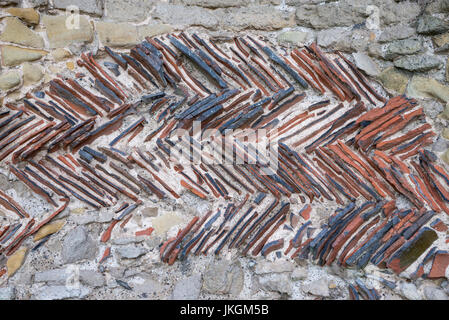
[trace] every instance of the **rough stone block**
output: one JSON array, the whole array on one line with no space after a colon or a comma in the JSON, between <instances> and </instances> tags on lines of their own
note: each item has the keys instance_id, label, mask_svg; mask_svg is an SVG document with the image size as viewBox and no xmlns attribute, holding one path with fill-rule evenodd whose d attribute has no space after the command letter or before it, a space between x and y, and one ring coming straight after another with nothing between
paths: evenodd
<instances>
[{"instance_id":1,"label":"rough stone block","mask_svg":"<svg viewBox=\"0 0 449 320\"><path fill-rule=\"evenodd\" d=\"M42 50L38 50L22 48L14 46L5 45L1 47L2 59L2 64L5 66L15 66L27 61L33 61L41 59L48 52Z\"/></svg>"},{"instance_id":2,"label":"rough stone block","mask_svg":"<svg viewBox=\"0 0 449 320\"><path fill-rule=\"evenodd\" d=\"M14 16L19 18L24 21L31 24L38 24L40 19L40 16L38 12L32 8L7 8L5 11Z\"/></svg>"},{"instance_id":3,"label":"rough stone block","mask_svg":"<svg viewBox=\"0 0 449 320\"><path fill-rule=\"evenodd\" d=\"M9 17L5 19L6 21L6 26L4 30L0 36L0 41L8 42L25 46L36 48L42 48L44 45L44 41L41 36L31 30L21 22L18 18L13 17Z\"/></svg>"},{"instance_id":4,"label":"rough stone block","mask_svg":"<svg viewBox=\"0 0 449 320\"><path fill-rule=\"evenodd\" d=\"M153 37L164 34L170 33L174 31L173 27L167 24L154 24L152 25L142 25L137 27L138 36L141 41L145 39L145 37Z\"/></svg>"},{"instance_id":5,"label":"rough stone block","mask_svg":"<svg viewBox=\"0 0 449 320\"><path fill-rule=\"evenodd\" d=\"M193 300L197 299L200 293L201 288L202 284L202 278L200 274L195 274L191 276L177 282L174 288L172 295L172 299L177 300Z\"/></svg>"},{"instance_id":6,"label":"rough stone block","mask_svg":"<svg viewBox=\"0 0 449 320\"><path fill-rule=\"evenodd\" d=\"M123 23L101 22L96 22L96 28L99 38L103 45L107 46L118 47L130 47L138 43L139 39L138 40L137 30L136 26L129 23Z\"/></svg>"},{"instance_id":7,"label":"rough stone block","mask_svg":"<svg viewBox=\"0 0 449 320\"><path fill-rule=\"evenodd\" d=\"M15 70L14 70L0 74L0 89L4 91L6 91L13 88L17 86L21 83L21 76L19 72Z\"/></svg>"},{"instance_id":8,"label":"rough stone block","mask_svg":"<svg viewBox=\"0 0 449 320\"><path fill-rule=\"evenodd\" d=\"M159 19L161 22L170 24L176 26L187 26L191 25L200 26L210 29L215 29L218 27L220 19L216 12L208 10L203 8L197 7L185 7L181 5L174 5L162 3L156 5L155 9L153 13L153 17Z\"/></svg>"}]
</instances>

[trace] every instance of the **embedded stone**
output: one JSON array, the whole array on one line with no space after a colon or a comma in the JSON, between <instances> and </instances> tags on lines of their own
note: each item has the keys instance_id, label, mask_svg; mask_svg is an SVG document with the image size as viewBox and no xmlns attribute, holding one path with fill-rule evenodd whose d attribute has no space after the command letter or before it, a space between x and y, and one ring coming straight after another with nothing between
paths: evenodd
<instances>
[{"instance_id":1,"label":"embedded stone","mask_svg":"<svg viewBox=\"0 0 449 320\"><path fill-rule=\"evenodd\" d=\"M28 61L35 61L40 59L48 53L42 50L38 50L22 48L8 45L1 46L2 60L2 64L5 66L15 66Z\"/></svg>"},{"instance_id":2,"label":"embedded stone","mask_svg":"<svg viewBox=\"0 0 449 320\"><path fill-rule=\"evenodd\" d=\"M172 300L194 300L198 299L200 292L202 284L202 278L200 274L195 274L191 276L181 280L177 282L174 288L172 295Z\"/></svg>"},{"instance_id":3,"label":"embedded stone","mask_svg":"<svg viewBox=\"0 0 449 320\"><path fill-rule=\"evenodd\" d=\"M293 290L289 275L284 273L275 273L270 275L264 275L259 278L259 283L264 290L269 291L280 292L278 293L284 294L291 295Z\"/></svg>"},{"instance_id":4,"label":"embedded stone","mask_svg":"<svg viewBox=\"0 0 449 320\"><path fill-rule=\"evenodd\" d=\"M158 214L158 207L144 207L146 208L142 209L142 215L146 217L156 217Z\"/></svg>"},{"instance_id":5,"label":"embedded stone","mask_svg":"<svg viewBox=\"0 0 449 320\"><path fill-rule=\"evenodd\" d=\"M175 5L163 3L158 3L155 8L152 14L153 17L160 20L161 22L171 24L169 25L184 26L193 25L197 26L201 26L210 29L216 29L219 24L219 18L216 12L208 10L203 8L197 7L187 7L180 5Z\"/></svg>"},{"instance_id":6,"label":"embedded stone","mask_svg":"<svg viewBox=\"0 0 449 320\"><path fill-rule=\"evenodd\" d=\"M401 94L405 93L407 86L409 78L402 72L394 67L391 67L384 70L379 74L378 78L379 80L387 90L393 91L393 92Z\"/></svg>"},{"instance_id":7,"label":"embedded stone","mask_svg":"<svg viewBox=\"0 0 449 320\"><path fill-rule=\"evenodd\" d=\"M322 29L334 27L341 27L354 25L362 22L366 19L361 12L357 11L346 2L342 2L337 4L333 3L326 3L320 6L308 5L303 5L296 9L296 18L298 25L301 25L318 29Z\"/></svg>"},{"instance_id":8,"label":"embedded stone","mask_svg":"<svg viewBox=\"0 0 449 320\"><path fill-rule=\"evenodd\" d=\"M417 17L421 14L421 7L418 3L414 2L396 1L386 1L382 0L380 1L376 1L375 4L379 9L380 19L385 25L389 25L413 21ZM361 6L362 10L367 14L367 6L373 4L371 0L347 0L357 4Z\"/></svg>"},{"instance_id":9,"label":"embedded stone","mask_svg":"<svg viewBox=\"0 0 449 320\"><path fill-rule=\"evenodd\" d=\"M406 282L401 282L400 285L401 294L406 298L409 300L421 300L422 298L421 294L419 293L417 288L416 288L415 284Z\"/></svg>"},{"instance_id":10,"label":"embedded stone","mask_svg":"<svg viewBox=\"0 0 449 320\"><path fill-rule=\"evenodd\" d=\"M425 12L430 14L439 13L445 13L449 12L449 1L445 0L435 0L428 2L425 9Z\"/></svg>"},{"instance_id":11,"label":"embedded stone","mask_svg":"<svg viewBox=\"0 0 449 320\"><path fill-rule=\"evenodd\" d=\"M72 70L76 69L75 68L75 65L73 61L70 61L66 63L66 65L67 69Z\"/></svg>"},{"instance_id":12,"label":"embedded stone","mask_svg":"<svg viewBox=\"0 0 449 320\"><path fill-rule=\"evenodd\" d=\"M332 48L332 50L336 50L348 52L357 51L366 51L370 44L370 32L367 30L358 29L354 29L348 30L347 28L337 27L332 29L322 30L317 33L317 42L319 46Z\"/></svg>"},{"instance_id":13,"label":"embedded stone","mask_svg":"<svg viewBox=\"0 0 449 320\"><path fill-rule=\"evenodd\" d=\"M236 263L232 263L226 260L222 260L220 261L215 261L210 264L203 275L203 290L210 293L215 294L226 294L230 293L236 297L241 291L243 287L243 281L244 277L242 269L240 263L237 261Z\"/></svg>"},{"instance_id":14,"label":"embedded stone","mask_svg":"<svg viewBox=\"0 0 449 320\"><path fill-rule=\"evenodd\" d=\"M4 91L6 91L18 86L21 82L21 76L19 72L15 70L13 70L0 74L0 89Z\"/></svg>"},{"instance_id":15,"label":"embedded stone","mask_svg":"<svg viewBox=\"0 0 449 320\"><path fill-rule=\"evenodd\" d=\"M444 85L435 79L418 76L414 76L411 80L407 89L407 93L410 97L419 98L436 98L444 102L449 102L449 86Z\"/></svg>"},{"instance_id":16,"label":"embedded stone","mask_svg":"<svg viewBox=\"0 0 449 320\"><path fill-rule=\"evenodd\" d=\"M435 16L429 15L423 15L418 19L417 32L420 34L430 35L443 33L449 30L449 23L448 21Z\"/></svg>"},{"instance_id":17,"label":"embedded stone","mask_svg":"<svg viewBox=\"0 0 449 320\"><path fill-rule=\"evenodd\" d=\"M120 47L131 47L139 42L136 26L129 23L123 23L101 22L96 22L96 29L100 40L105 46Z\"/></svg>"},{"instance_id":18,"label":"embedded stone","mask_svg":"<svg viewBox=\"0 0 449 320\"><path fill-rule=\"evenodd\" d=\"M447 49L449 46L449 32L446 33L437 35L432 37L433 42L435 46L439 49Z\"/></svg>"},{"instance_id":19,"label":"embedded stone","mask_svg":"<svg viewBox=\"0 0 449 320\"><path fill-rule=\"evenodd\" d=\"M449 140L449 128L445 128L443 131L442 135L445 139Z\"/></svg>"},{"instance_id":20,"label":"embedded stone","mask_svg":"<svg viewBox=\"0 0 449 320\"><path fill-rule=\"evenodd\" d=\"M70 274L69 269L65 268L61 268L59 269L55 269L42 271L40 272L36 272L34 276L34 281L37 282L45 282L51 285L61 285L65 284Z\"/></svg>"},{"instance_id":21,"label":"embedded stone","mask_svg":"<svg viewBox=\"0 0 449 320\"><path fill-rule=\"evenodd\" d=\"M37 300L57 300L75 298L82 298L86 296L90 293L90 289L83 286L78 287L69 287L65 285L59 286L45 286L35 290L34 297Z\"/></svg>"},{"instance_id":22,"label":"embedded stone","mask_svg":"<svg viewBox=\"0 0 449 320\"><path fill-rule=\"evenodd\" d=\"M105 11L104 17L105 21L111 21L124 22L126 21L139 22L147 19L156 1L154 0L109 0L104 3Z\"/></svg>"},{"instance_id":23,"label":"embedded stone","mask_svg":"<svg viewBox=\"0 0 449 320\"><path fill-rule=\"evenodd\" d=\"M155 236L149 237L151 238L146 237L145 242L147 246L151 249L156 248L158 248L162 240L161 237Z\"/></svg>"},{"instance_id":24,"label":"embedded stone","mask_svg":"<svg viewBox=\"0 0 449 320\"><path fill-rule=\"evenodd\" d=\"M24 85L28 85L33 84L38 82L42 79L44 75L41 67L37 65L29 63L24 63L23 66L23 73Z\"/></svg>"},{"instance_id":25,"label":"embedded stone","mask_svg":"<svg viewBox=\"0 0 449 320\"><path fill-rule=\"evenodd\" d=\"M96 256L97 246L96 242L91 239L84 227L77 227L70 231L65 237L63 243L62 254L62 258L64 263L71 263L79 261L85 259L92 259Z\"/></svg>"},{"instance_id":26,"label":"embedded stone","mask_svg":"<svg viewBox=\"0 0 449 320\"><path fill-rule=\"evenodd\" d=\"M327 297L330 295L329 290L329 286L327 277L322 277L309 283L303 286L304 291L317 296Z\"/></svg>"},{"instance_id":27,"label":"embedded stone","mask_svg":"<svg viewBox=\"0 0 449 320\"><path fill-rule=\"evenodd\" d=\"M6 265L7 269L7 273L8 277L9 277L13 276L20 267L21 267L25 257L28 249L24 247L18 250L8 258Z\"/></svg>"},{"instance_id":28,"label":"embedded stone","mask_svg":"<svg viewBox=\"0 0 449 320\"><path fill-rule=\"evenodd\" d=\"M155 296L156 295L162 292L164 289L163 285L158 281L154 280L150 278L145 278L144 282L136 284L136 282L133 287L133 291L140 295L150 296L151 295Z\"/></svg>"},{"instance_id":29,"label":"embedded stone","mask_svg":"<svg viewBox=\"0 0 449 320\"><path fill-rule=\"evenodd\" d=\"M405 39L403 40L398 40L388 44L385 49L384 58L390 60L395 58L401 55L409 55L419 53L423 48L421 39Z\"/></svg>"},{"instance_id":30,"label":"embedded stone","mask_svg":"<svg viewBox=\"0 0 449 320\"><path fill-rule=\"evenodd\" d=\"M361 52L357 52L352 54L356 65L360 70L362 70L367 74L371 76L375 76L379 75L380 71L380 70L377 64L367 55Z\"/></svg>"},{"instance_id":31,"label":"embedded stone","mask_svg":"<svg viewBox=\"0 0 449 320\"><path fill-rule=\"evenodd\" d=\"M65 220L58 220L53 222L52 222L45 225L38 230L34 237L34 241L38 241L42 239L48 235L53 234L59 231L65 224Z\"/></svg>"},{"instance_id":32,"label":"embedded stone","mask_svg":"<svg viewBox=\"0 0 449 320\"><path fill-rule=\"evenodd\" d=\"M332 47L338 50L343 51L349 51L351 47L350 34L346 29L347 28L343 28L338 27L332 29L319 31L317 34L317 44L321 47Z\"/></svg>"},{"instance_id":33,"label":"embedded stone","mask_svg":"<svg viewBox=\"0 0 449 320\"><path fill-rule=\"evenodd\" d=\"M430 286L425 286L423 290L425 296L427 300L449 300L449 296L443 290L433 286L428 285Z\"/></svg>"},{"instance_id":34,"label":"embedded stone","mask_svg":"<svg viewBox=\"0 0 449 320\"><path fill-rule=\"evenodd\" d=\"M6 287L4 287L0 288L0 300L11 300L15 299L16 291L14 287L10 286Z\"/></svg>"},{"instance_id":35,"label":"embedded stone","mask_svg":"<svg viewBox=\"0 0 449 320\"><path fill-rule=\"evenodd\" d=\"M70 51L67 50L62 48L59 48L52 51L51 54L54 60L58 62L66 59L70 57L71 57L71 55Z\"/></svg>"},{"instance_id":36,"label":"embedded stone","mask_svg":"<svg viewBox=\"0 0 449 320\"><path fill-rule=\"evenodd\" d=\"M425 54L415 55L407 56L399 58L394 61L394 65L399 68L415 72L422 72L431 70L436 68L437 69L441 68L443 64L437 57Z\"/></svg>"},{"instance_id":37,"label":"embedded stone","mask_svg":"<svg viewBox=\"0 0 449 320\"><path fill-rule=\"evenodd\" d=\"M381 45L377 43L372 43L368 45L367 50L369 56L380 59L381 57L383 60L384 56L383 50Z\"/></svg>"},{"instance_id":38,"label":"embedded stone","mask_svg":"<svg viewBox=\"0 0 449 320\"><path fill-rule=\"evenodd\" d=\"M146 37L152 37L156 36L173 32L174 30L172 26L168 24L154 24L152 25L141 25L137 27L137 29L139 40L143 41Z\"/></svg>"},{"instance_id":39,"label":"embedded stone","mask_svg":"<svg viewBox=\"0 0 449 320\"><path fill-rule=\"evenodd\" d=\"M372 42L371 38L372 32L367 30L361 29L350 30L350 38L349 36L350 43L350 47L351 51L362 52L362 51L366 51L368 47Z\"/></svg>"},{"instance_id":40,"label":"embedded stone","mask_svg":"<svg viewBox=\"0 0 449 320\"><path fill-rule=\"evenodd\" d=\"M384 29L377 40L381 43L388 42L410 38L412 36L416 33L415 29L407 25L399 24L401 25L397 25L389 27Z\"/></svg>"},{"instance_id":41,"label":"embedded stone","mask_svg":"<svg viewBox=\"0 0 449 320\"><path fill-rule=\"evenodd\" d=\"M444 152L449 146L449 142L444 139L443 137L439 136L432 145L432 151L435 152L439 152L437 153ZM442 223L436 226L432 226L435 230L439 231L441 231L437 229L441 227L440 226L447 228L445 224L441 222Z\"/></svg>"},{"instance_id":42,"label":"embedded stone","mask_svg":"<svg viewBox=\"0 0 449 320\"><path fill-rule=\"evenodd\" d=\"M82 214L87 210L83 207L79 207L77 208L73 208L70 212L73 214Z\"/></svg>"},{"instance_id":43,"label":"embedded stone","mask_svg":"<svg viewBox=\"0 0 449 320\"><path fill-rule=\"evenodd\" d=\"M278 42L283 43L287 43L296 46L304 45L304 44L307 40L310 33L306 32L298 31L286 31L278 35Z\"/></svg>"},{"instance_id":44,"label":"embedded stone","mask_svg":"<svg viewBox=\"0 0 449 320\"><path fill-rule=\"evenodd\" d=\"M442 103L434 99L427 99L425 100L421 100L421 104L423 108L426 115L427 116L433 119L435 119L445 110Z\"/></svg>"},{"instance_id":45,"label":"embedded stone","mask_svg":"<svg viewBox=\"0 0 449 320\"><path fill-rule=\"evenodd\" d=\"M46 29L46 31L50 44L50 48L56 48L65 47L70 45L74 43L88 43L92 42L94 37L93 28L91 24L88 19L84 16L79 16L79 28L76 28L70 24L70 22L65 15L57 16L52 16L46 15L42 17L42 21Z\"/></svg>"},{"instance_id":46,"label":"embedded stone","mask_svg":"<svg viewBox=\"0 0 449 320\"><path fill-rule=\"evenodd\" d=\"M267 6L248 6L250 7L222 9L219 9L222 15L220 18L221 25L232 30L236 31L248 29L265 30L269 31L272 30L276 30L295 26L294 15L292 12L283 12L279 10L275 10L273 7Z\"/></svg>"},{"instance_id":47,"label":"embedded stone","mask_svg":"<svg viewBox=\"0 0 449 320\"><path fill-rule=\"evenodd\" d=\"M100 272L93 270L80 270L80 275L79 273L81 283L91 287L101 287L105 285L105 278Z\"/></svg>"},{"instance_id":48,"label":"embedded stone","mask_svg":"<svg viewBox=\"0 0 449 320\"><path fill-rule=\"evenodd\" d=\"M121 258L130 259L134 259L139 257L143 255L148 251L144 249L145 248L134 246L136 245L130 245L126 246L123 246L116 249L118 254Z\"/></svg>"},{"instance_id":49,"label":"embedded stone","mask_svg":"<svg viewBox=\"0 0 449 320\"><path fill-rule=\"evenodd\" d=\"M293 271L291 275L292 280L296 281L306 279L308 276L308 269L305 267L301 267L297 266Z\"/></svg>"},{"instance_id":50,"label":"embedded stone","mask_svg":"<svg viewBox=\"0 0 449 320\"><path fill-rule=\"evenodd\" d=\"M38 24L40 19L39 13L34 9L32 8L7 8L5 11L14 16L19 18L24 21L31 24Z\"/></svg>"},{"instance_id":51,"label":"embedded stone","mask_svg":"<svg viewBox=\"0 0 449 320\"><path fill-rule=\"evenodd\" d=\"M258 274L280 273L287 272L292 272L295 268L295 264L289 261L277 261L273 262L265 260L261 260L263 261L258 262L255 269L255 273Z\"/></svg>"},{"instance_id":52,"label":"embedded stone","mask_svg":"<svg viewBox=\"0 0 449 320\"><path fill-rule=\"evenodd\" d=\"M8 42L25 46L36 48L42 48L44 45L44 41L41 36L34 32L21 22L18 18L14 17L6 17L6 25L4 30L0 36L0 40L4 42Z\"/></svg>"}]
</instances>

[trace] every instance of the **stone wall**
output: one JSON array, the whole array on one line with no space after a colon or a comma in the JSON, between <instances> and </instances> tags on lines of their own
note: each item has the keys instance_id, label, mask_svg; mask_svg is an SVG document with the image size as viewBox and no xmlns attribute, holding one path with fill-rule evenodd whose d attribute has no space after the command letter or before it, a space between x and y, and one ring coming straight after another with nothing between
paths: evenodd
<instances>
[{"instance_id":1,"label":"stone wall","mask_svg":"<svg viewBox=\"0 0 449 320\"><path fill-rule=\"evenodd\" d=\"M230 41L234 35L247 32L262 34L286 47L303 46L315 41L323 48L347 53L361 70L384 86L391 95L404 94L419 99L428 117L434 120L435 130L439 135L433 147L449 165L449 60L449 1L351 0L330 1L316 0L104 0L0 0L0 42L1 52L0 97L4 103L21 99L32 89L41 87L59 74L75 69L77 55L90 51L96 56L103 55L105 45L121 50L133 46L146 37L184 30L206 32L218 41ZM290 262L278 263L242 258L234 261L216 260L212 257L202 257L184 264L168 267L157 262L157 255L147 253L156 248L161 239L122 239L115 244L116 252L121 259L105 273L95 267L95 258L100 255L96 242L91 239L99 235L101 223L112 221L112 216L105 215L92 219L81 209L65 216L67 223L51 224L45 231L48 235L61 230L41 253L0 285L0 298L34 299L95 298L203 298L276 298L312 299L318 297L341 299L349 298L344 281L362 277L379 290L383 298L430 299L448 299L449 285L447 281L417 281L411 284L400 279L392 290L376 280L377 274L368 276L363 272L334 268L320 268L309 264L299 265ZM73 265L77 268L82 287L67 287ZM79 20L72 20L66 8L75 4L80 10ZM12 269L21 267L24 253L19 253L11 263ZM26 194L18 185L5 181L20 193ZM77 22L80 27L71 29L66 26ZM160 223L174 224L174 219ZM54 256L55 251L62 252L61 256ZM152 262L152 270L145 267Z\"/></svg>"},{"instance_id":2,"label":"stone wall","mask_svg":"<svg viewBox=\"0 0 449 320\"><path fill-rule=\"evenodd\" d=\"M332 1L280 0L236 0L228 1L178 0L166 1L144 0L86 0L80 1L58 0L52 1L35 0L31 1L2 1L1 65L0 86L2 99L17 99L32 87L46 82L63 69L73 69L73 56L85 51L101 54L103 45L125 49L136 44L146 36L153 36L173 31L189 29L207 31L217 39L223 41L230 40L234 34L248 31L265 34L287 46L302 46L316 40L321 47L351 53L358 66L385 86L391 94L403 94L417 98L433 98L429 103L429 111L434 117L442 112L447 115L449 111L445 107L449 97L448 89L449 73L448 61L449 41L448 2L443 0L433 1L351 0ZM79 28L67 29L66 22L71 22L67 7L74 4L80 9ZM449 132L442 129L442 133L448 138Z\"/></svg>"}]
</instances>

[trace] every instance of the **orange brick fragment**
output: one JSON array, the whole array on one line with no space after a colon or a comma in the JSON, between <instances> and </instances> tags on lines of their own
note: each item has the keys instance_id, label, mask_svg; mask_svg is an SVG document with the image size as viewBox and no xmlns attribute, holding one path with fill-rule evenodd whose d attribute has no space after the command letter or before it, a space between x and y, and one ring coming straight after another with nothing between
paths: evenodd
<instances>
[{"instance_id":1,"label":"orange brick fragment","mask_svg":"<svg viewBox=\"0 0 449 320\"><path fill-rule=\"evenodd\" d=\"M438 253L438 251L434 258L431 270L430 271L428 277L430 279L444 278L445 276L446 270L449 265L449 254L448 252L444 252Z\"/></svg>"},{"instance_id":2,"label":"orange brick fragment","mask_svg":"<svg viewBox=\"0 0 449 320\"><path fill-rule=\"evenodd\" d=\"M147 229L135 232L135 236L146 236L144 235L150 236L154 230L154 228L150 227L148 228Z\"/></svg>"},{"instance_id":3,"label":"orange brick fragment","mask_svg":"<svg viewBox=\"0 0 449 320\"><path fill-rule=\"evenodd\" d=\"M206 199L207 197L206 195L192 186L187 183L186 181L182 180L181 181L181 186L182 186L190 191L199 197L203 199Z\"/></svg>"}]
</instances>

